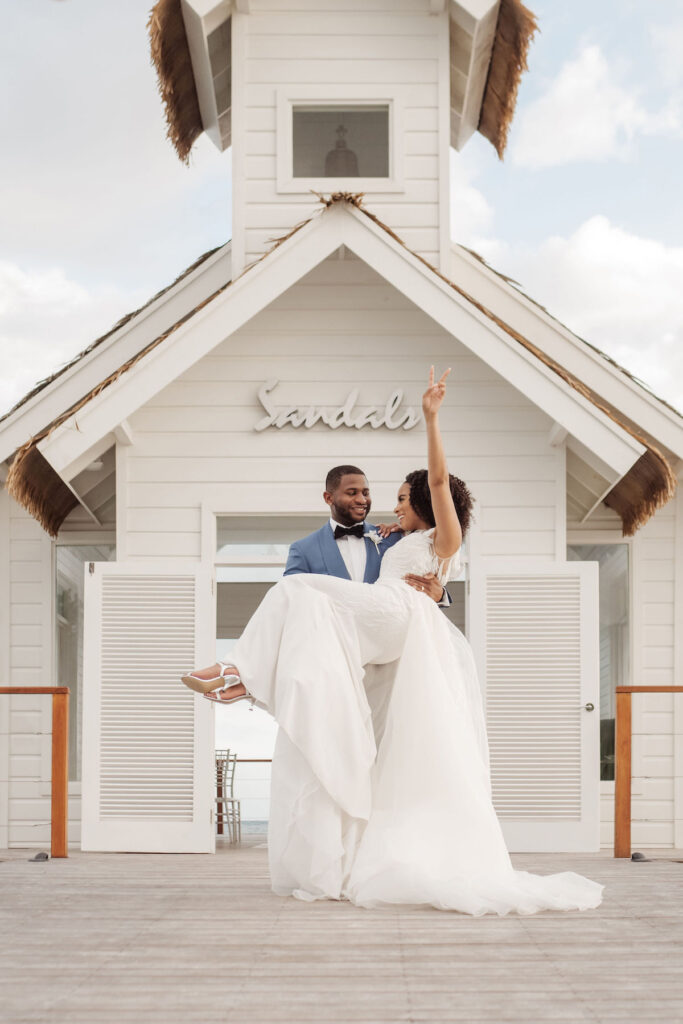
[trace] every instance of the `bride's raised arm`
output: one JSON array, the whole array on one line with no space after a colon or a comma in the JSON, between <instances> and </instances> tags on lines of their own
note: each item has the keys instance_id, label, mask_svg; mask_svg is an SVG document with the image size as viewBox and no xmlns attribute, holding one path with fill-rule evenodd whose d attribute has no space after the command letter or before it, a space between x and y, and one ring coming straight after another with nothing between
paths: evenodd
<instances>
[{"instance_id":1,"label":"bride's raised arm","mask_svg":"<svg viewBox=\"0 0 683 1024\"><path fill-rule=\"evenodd\" d=\"M459 550L462 542L462 533L450 488L448 468L444 451L438 417L438 412L446 393L446 379L451 371L449 367L436 384L434 380L434 366L430 370L429 385L422 399L422 407L427 431L428 453L428 482L436 527L433 542L435 553L441 558L449 558Z\"/></svg>"}]
</instances>

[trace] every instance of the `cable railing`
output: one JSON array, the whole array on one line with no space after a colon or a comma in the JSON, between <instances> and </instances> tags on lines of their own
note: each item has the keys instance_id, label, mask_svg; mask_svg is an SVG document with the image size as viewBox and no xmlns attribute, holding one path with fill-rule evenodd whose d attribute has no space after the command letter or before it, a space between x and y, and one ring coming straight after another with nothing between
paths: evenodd
<instances>
[{"instance_id":1,"label":"cable railing","mask_svg":"<svg viewBox=\"0 0 683 1024\"><path fill-rule=\"evenodd\" d=\"M38 694L52 696L52 749L51 772L51 857L56 858L68 858L68 741L69 697L70 691L68 687L10 686L1 686L0 694L17 695Z\"/></svg>"}]
</instances>

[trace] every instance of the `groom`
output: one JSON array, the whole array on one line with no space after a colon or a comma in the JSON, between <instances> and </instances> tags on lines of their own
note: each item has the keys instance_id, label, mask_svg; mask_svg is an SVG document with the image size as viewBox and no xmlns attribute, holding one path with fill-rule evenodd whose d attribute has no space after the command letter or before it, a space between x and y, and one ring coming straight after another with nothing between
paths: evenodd
<instances>
[{"instance_id":1,"label":"groom","mask_svg":"<svg viewBox=\"0 0 683 1024\"><path fill-rule=\"evenodd\" d=\"M373 584L378 578L382 556L402 537L402 532L394 532L383 538L366 520L372 506L367 478L360 468L350 465L342 465L332 468L327 475L323 497L330 509L331 516L329 522L315 532L291 545L284 574L311 573L327 575ZM432 574L421 576L411 574L404 578L408 584L425 593L446 608L450 603L450 598L446 590Z\"/></svg>"}]
</instances>

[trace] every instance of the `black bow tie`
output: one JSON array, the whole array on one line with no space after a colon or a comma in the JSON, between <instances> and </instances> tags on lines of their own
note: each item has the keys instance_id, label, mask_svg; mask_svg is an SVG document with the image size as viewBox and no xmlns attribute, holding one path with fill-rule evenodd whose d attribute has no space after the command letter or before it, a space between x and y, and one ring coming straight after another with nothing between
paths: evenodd
<instances>
[{"instance_id":1,"label":"black bow tie","mask_svg":"<svg viewBox=\"0 0 683 1024\"><path fill-rule=\"evenodd\" d=\"M362 538L364 535L364 525L360 523L351 527L335 526L334 534L335 540L345 537L352 536Z\"/></svg>"}]
</instances>

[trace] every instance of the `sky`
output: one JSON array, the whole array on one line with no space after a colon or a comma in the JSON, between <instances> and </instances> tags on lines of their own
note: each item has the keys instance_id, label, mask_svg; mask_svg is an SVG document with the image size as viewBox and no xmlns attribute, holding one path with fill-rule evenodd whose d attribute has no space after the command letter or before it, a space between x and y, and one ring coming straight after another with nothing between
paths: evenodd
<instances>
[{"instance_id":1,"label":"sky","mask_svg":"<svg viewBox=\"0 0 683 1024\"><path fill-rule=\"evenodd\" d=\"M683 6L680 0L529 1L542 29L532 45L505 160L500 162L489 143L476 134L452 161L452 237L473 248L580 335L610 354L662 397L683 410L683 218L679 182L683 160ZM202 136L187 168L180 163L166 138L163 115L149 58L146 25L151 0L116 0L116 4L78 0L0 0L5 29L0 40L0 66L4 80L0 96L0 415L40 379L44 378L171 280L201 253L231 237L231 153L221 154Z\"/></svg>"}]
</instances>

